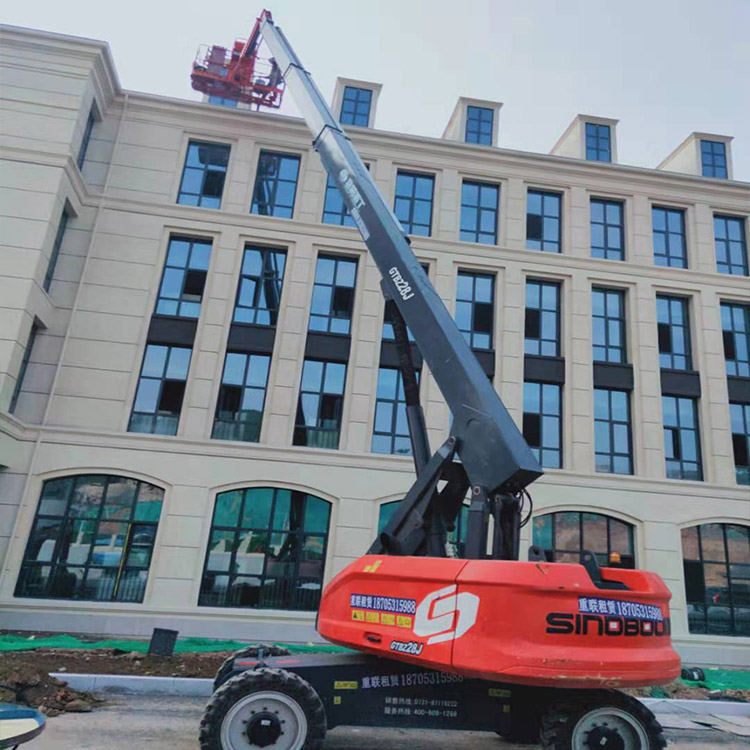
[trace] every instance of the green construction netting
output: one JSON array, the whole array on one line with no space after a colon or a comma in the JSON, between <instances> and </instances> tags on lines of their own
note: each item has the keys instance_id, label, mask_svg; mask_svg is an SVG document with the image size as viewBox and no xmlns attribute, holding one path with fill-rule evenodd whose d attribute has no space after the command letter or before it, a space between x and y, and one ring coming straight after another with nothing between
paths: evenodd
<instances>
[{"instance_id":1,"label":"green construction netting","mask_svg":"<svg viewBox=\"0 0 750 750\"><path fill-rule=\"evenodd\" d=\"M750 690L750 671L714 669L703 669L705 679L701 681L694 681L682 680L688 684L705 687L711 690Z\"/></svg>"},{"instance_id":2,"label":"green construction netting","mask_svg":"<svg viewBox=\"0 0 750 750\"><path fill-rule=\"evenodd\" d=\"M30 650L42 648L75 649L93 650L103 648L118 649L128 652L148 652L149 641L110 639L98 641L84 641L74 636L64 635L31 638L11 635L0 635L0 652ZM231 640L222 640L203 638L186 638L177 640L174 653L189 653L227 651L236 650L250 644ZM278 643L274 645L286 647L291 653L304 653L323 652L330 653L347 651L347 649L325 644L309 645Z\"/></svg>"}]
</instances>

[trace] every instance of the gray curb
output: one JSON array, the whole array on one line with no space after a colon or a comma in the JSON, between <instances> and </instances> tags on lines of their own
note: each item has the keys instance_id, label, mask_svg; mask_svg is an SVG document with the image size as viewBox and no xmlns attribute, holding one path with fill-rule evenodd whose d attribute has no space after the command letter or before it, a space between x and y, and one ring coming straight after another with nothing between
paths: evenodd
<instances>
[{"instance_id":1,"label":"gray curb","mask_svg":"<svg viewBox=\"0 0 750 750\"><path fill-rule=\"evenodd\" d=\"M128 694L209 697L212 693L213 679L87 674L63 673L52 673L51 676L64 681L72 688L85 691ZM742 703L725 701L643 698L640 700L655 713L661 714L702 715L729 715L750 716L750 703Z\"/></svg>"}]
</instances>

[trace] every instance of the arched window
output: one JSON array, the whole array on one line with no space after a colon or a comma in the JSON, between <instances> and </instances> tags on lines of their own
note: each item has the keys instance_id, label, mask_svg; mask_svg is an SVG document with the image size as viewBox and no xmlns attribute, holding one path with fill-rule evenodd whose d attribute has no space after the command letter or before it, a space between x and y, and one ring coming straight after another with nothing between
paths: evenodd
<instances>
[{"instance_id":1,"label":"arched window","mask_svg":"<svg viewBox=\"0 0 750 750\"><path fill-rule=\"evenodd\" d=\"M579 563L581 550L589 550L595 553L600 565L606 565L612 552L621 554L621 568L635 568L634 549L634 528L631 524L603 514L573 511L565 511L536 516L533 521L533 543L543 549L548 560L554 562Z\"/></svg>"},{"instance_id":2,"label":"arched window","mask_svg":"<svg viewBox=\"0 0 750 750\"><path fill-rule=\"evenodd\" d=\"M465 547L466 533L468 521L468 506L464 505L458 517L454 531L448 534L448 541L452 546L456 557L463 558ZM381 504L379 512L378 535L383 531L401 501L397 500Z\"/></svg>"},{"instance_id":3,"label":"arched window","mask_svg":"<svg viewBox=\"0 0 750 750\"><path fill-rule=\"evenodd\" d=\"M45 481L15 592L16 597L29 597L104 601L143 602L144 593L164 494L162 489L151 484L131 478L107 475L76 475Z\"/></svg>"},{"instance_id":4,"label":"arched window","mask_svg":"<svg viewBox=\"0 0 750 750\"><path fill-rule=\"evenodd\" d=\"M209 606L296 610L316 610L322 589L330 519L330 503L316 496L298 491L268 487L232 490L217 495L198 604Z\"/></svg>"},{"instance_id":5,"label":"arched window","mask_svg":"<svg viewBox=\"0 0 750 750\"><path fill-rule=\"evenodd\" d=\"M682 547L689 629L689 633L740 636L750 636L750 526L722 523L711 523L682 529Z\"/></svg>"}]
</instances>

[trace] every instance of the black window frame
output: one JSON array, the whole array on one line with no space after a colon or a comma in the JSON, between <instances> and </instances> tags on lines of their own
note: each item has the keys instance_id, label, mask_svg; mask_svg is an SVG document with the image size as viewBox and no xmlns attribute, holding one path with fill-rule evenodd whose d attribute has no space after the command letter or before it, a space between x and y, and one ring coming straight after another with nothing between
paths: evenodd
<instances>
[{"instance_id":1,"label":"black window frame","mask_svg":"<svg viewBox=\"0 0 750 750\"><path fill-rule=\"evenodd\" d=\"M462 183L461 196L459 235L460 241L469 242L480 244L497 245L498 239L499 205L500 185L474 180L463 179ZM476 204L467 203L467 187L476 188L477 196ZM491 215L492 231L482 231L482 222L485 215ZM472 230L464 228L465 218L470 225L469 216L466 210L475 212ZM490 205L483 205L483 195L494 193L494 203Z\"/></svg>"},{"instance_id":2,"label":"black window frame","mask_svg":"<svg viewBox=\"0 0 750 750\"><path fill-rule=\"evenodd\" d=\"M243 257L232 319L233 324L246 324L273 327L277 324L282 295L287 256L286 249L246 243L243 250ZM249 253L260 253L260 276L249 271ZM246 285L250 292L253 304L247 305L242 303L243 293ZM276 298L274 305L269 305L268 286L275 292ZM265 306L260 306L260 301L265 301Z\"/></svg>"},{"instance_id":3,"label":"black window frame","mask_svg":"<svg viewBox=\"0 0 750 750\"><path fill-rule=\"evenodd\" d=\"M689 371L693 370L690 316L690 300L684 296L656 294L658 344L661 368L674 370ZM681 340L684 352L674 352L675 343ZM677 319L677 310L683 320Z\"/></svg>"},{"instance_id":4,"label":"black window frame","mask_svg":"<svg viewBox=\"0 0 750 750\"><path fill-rule=\"evenodd\" d=\"M750 526L739 522L711 522L681 528L682 554L689 633L741 637L750 636L750 596L746 593L750 585ZM709 572L721 580L723 572L725 587L708 586L707 567ZM730 527L737 536L737 545L728 543L728 534ZM719 614L717 610L725 610L728 618L712 618L710 614ZM697 549L698 557L689 557L691 547ZM721 529L721 540L716 539L716 526ZM742 614L742 622L738 624L738 614ZM743 546L746 550L745 555L740 551ZM720 543L710 545L711 541ZM743 537L747 546L743 545Z\"/></svg>"},{"instance_id":5,"label":"black window frame","mask_svg":"<svg viewBox=\"0 0 750 750\"><path fill-rule=\"evenodd\" d=\"M721 179L728 179L728 165L726 143L723 141L714 141L710 139L700 139L701 169L701 173L703 177L709 177Z\"/></svg>"},{"instance_id":6,"label":"black window frame","mask_svg":"<svg viewBox=\"0 0 750 750\"><path fill-rule=\"evenodd\" d=\"M266 610L317 611L323 587L331 527L332 504L323 498L303 491L279 487L265 486L239 488L218 493L215 497L208 540L201 578L198 606ZM250 548L253 534L257 534L263 546L263 536L267 537L260 574L253 572L238 572L237 553L250 534L246 547ZM310 539L323 541L318 560L322 561L320 574L316 576L300 575L305 547ZM268 491L272 493L267 522L262 524L248 517L247 504L253 493ZM241 493L235 524L217 523L220 499ZM213 539L224 545L229 542L229 560L225 570L210 567ZM313 520L308 514L310 499L324 504L327 514L325 532L309 525ZM207 585L215 582L217 577L227 577L223 602L208 598ZM274 581L282 603L274 599L263 601L263 589L267 581ZM284 522L283 509L280 518L282 522L277 524L277 510L281 504L280 497L288 492L289 496L288 522ZM275 559L271 552L274 536L281 536L284 540ZM283 567L288 566L283 575L271 575L270 563L279 563ZM233 586L240 597L250 592L249 600L232 601L230 597ZM245 590L235 584L243 579L247 581ZM257 589L257 599L253 603L252 589Z\"/></svg>"},{"instance_id":7,"label":"black window frame","mask_svg":"<svg viewBox=\"0 0 750 750\"><path fill-rule=\"evenodd\" d=\"M406 414L406 403L402 373L399 368L380 365L378 369L378 379L376 389L375 407L370 451L374 454L412 456L412 448ZM381 377L384 371L395 373L395 396L381 394L385 387L381 387ZM389 420L390 424L389 430L378 430L379 419L378 414L382 404L387 405L391 411ZM376 438L390 441L388 450L376 450ZM417 369L416 374L418 379L421 373Z\"/></svg>"},{"instance_id":8,"label":"black window frame","mask_svg":"<svg viewBox=\"0 0 750 750\"><path fill-rule=\"evenodd\" d=\"M456 321L460 331L471 348L480 351L494 351L496 284L495 274L465 269L459 269L457 273L456 300ZM468 329L463 327L458 315L458 304L466 304L471 306L471 323ZM489 302L482 300L477 300L477 280L489 281L491 289ZM471 278L471 297L460 297L461 289L460 278ZM490 325L489 331L476 328L478 313L488 317ZM486 336L490 339L487 347L476 342L478 336ZM489 316L485 311L489 306Z\"/></svg>"},{"instance_id":9,"label":"black window frame","mask_svg":"<svg viewBox=\"0 0 750 750\"><path fill-rule=\"evenodd\" d=\"M550 383L528 380L524 380L522 430L524 438L539 462L544 468L555 469L562 469L564 464L563 427L563 387L557 383ZM547 419L557 421L556 435L557 441L557 448L553 445L544 446L545 432L545 423ZM558 412L545 411L545 391L548 389L556 391L557 395L556 399L558 407ZM536 410L527 409L530 398L527 388L535 387L539 388L538 402L540 407ZM554 457L553 461L548 461L548 457Z\"/></svg>"},{"instance_id":10,"label":"black window frame","mask_svg":"<svg viewBox=\"0 0 750 750\"><path fill-rule=\"evenodd\" d=\"M32 323L24 350L21 362L8 409L10 415L15 412L19 400L31 355L38 334L41 329L41 325L35 319Z\"/></svg>"},{"instance_id":11,"label":"black window frame","mask_svg":"<svg viewBox=\"0 0 750 750\"><path fill-rule=\"evenodd\" d=\"M155 307L155 314L162 316L198 319L200 315L213 246L212 239L177 235L170 235ZM184 271L179 298L164 296L167 274L169 270ZM176 242L188 243L184 266L175 262L177 253L172 252ZM208 247L208 256L204 268L194 262L196 257L195 246ZM170 303L176 303L176 312L165 311L164 306ZM196 314L187 314L187 309L197 304L198 310Z\"/></svg>"},{"instance_id":12,"label":"black window frame","mask_svg":"<svg viewBox=\"0 0 750 750\"><path fill-rule=\"evenodd\" d=\"M244 442L259 442L262 427L271 361L271 354L248 352L239 352L228 350L226 354L216 406L211 438ZM243 358L241 379L239 383L227 380L230 368L230 358ZM259 409L223 408L232 405L243 406L249 391L253 394L261 393ZM234 418L221 416L234 411ZM263 375L259 380L258 375Z\"/></svg>"},{"instance_id":13,"label":"black window frame","mask_svg":"<svg viewBox=\"0 0 750 750\"><path fill-rule=\"evenodd\" d=\"M592 122L585 122L585 144L586 160L610 163L612 162L612 151L611 126L607 124L596 123Z\"/></svg>"},{"instance_id":14,"label":"black window frame","mask_svg":"<svg viewBox=\"0 0 750 750\"><path fill-rule=\"evenodd\" d=\"M630 392L626 390L608 388L594 387L594 420L595 430L594 435L595 469L596 473L605 473L623 475L634 475L631 401ZM625 398L625 419L617 418L615 414L614 393ZM626 432L625 441L627 446L625 452L616 450L620 428L624 428ZM627 461L627 468L623 470L618 470L618 463L623 460ZM599 439L606 428L606 445L602 446ZM602 400L606 400L606 412L600 407L604 406ZM601 393L606 399L599 398Z\"/></svg>"},{"instance_id":15,"label":"black window frame","mask_svg":"<svg viewBox=\"0 0 750 750\"><path fill-rule=\"evenodd\" d=\"M526 211L526 248L533 251L550 252L560 254L562 250L562 211L563 197L562 193L534 188L529 188L527 192ZM539 212L531 208L532 199L539 198ZM548 239L545 234L554 235ZM537 247L532 243L538 243Z\"/></svg>"},{"instance_id":16,"label":"black window frame","mask_svg":"<svg viewBox=\"0 0 750 750\"><path fill-rule=\"evenodd\" d=\"M722 325L722 333L727 375L737 377L750 378L750 305L736 302L721 301L720 306ZM737 327L737 317L742 321L742 327ZM744 348L745 358L739 358L738 354L742 353ZM727 326L727 319L731 325Z\"/></svg>"},{"instance_id":17,"label":"black window frame","mask_svg":"<svg viewBox=\"0 0 750 750\"><path fill-rule=\"evenodd\" d=\"M698 402L697 398L662 394L663 429L665 452L665 468L666 478L689 481L703 481L704 477L703 472L700 427L698 408ZM689 433L693 433L695 442L695 460L686 459L684 437ZM675 401L675 417L674 424L667 424L665 403L667 399ZM691 407L691 419L693 425L685 424L685 416L681 408L684 403L689 403ZM696 465L695 471L691 474L685 468L685 464Z\"/></svg>"},{"instance_id":18,"label":"black window frame","mask_svg":"<svg viewBox=\"0 0 750 750\"><path fill-rule=\"evenodd\" d=\"M748 255L746 229L746 218L737 216L714 214L713 218L714 226L714 240L716 255L717 272L729 275L742 276L749 276ZM736 262L732 257L732 251L735 247L739 247L740 261ZM731 227L739 226L738 237L732 237ZM720 227L722 228L723 236L720 236Z\"/></svg>"},{"instance_id":19,"label":"black window frame","mask_svg":"<svg viewBox=\"0 0 750 750\"><path fill-rule=\"evenodd\" d=\"M563 510L536 515L533 520L533 543L543 549L548 562L580 563L580 552L586 549L594 553L600 565L608 566L611 553L620 553L620 567L628 569L636 569L635 525L616 517L607 514L590 511L581 511ZM585 521L601 523L601 519L606 519L606 552L595 550L589 541ZM577 545L571 545L570 548L558 545L559 540L558 525L562 525L563 520L574 522L570 524L571 528L577 527ZM627 534L628 550L616 549L613 543L613 523L620 524ZM542 525L549 525L551 546L545 545L539 530Z\"/></svg>"},{"instance_id":20,"label":"black window frame","mask_svg":"<svg viewBox=\"0 0 750 750\"><path fill-rule=\"evenodd\" d=\"M362 127L368 127L369 125L372 105L373 91L367 88L345 85L343 93L339 118L340 125L352 125ZM362 113L360 105L366 106L366 113ZM352 109L351 112L344 110ZM346 106L351 104L351 108Z\"/></svg>"},{"instance_id":21,"label":"black window frame","mask_svg":"<svg viewBox=\"0 0 750 750\"><path fill-rule=\"evenodd\" d=\"M176 435L178 430L190 366L192 359L192 347L163 344L147 343L144 354L134 397L127 431L141 434ZM159 381L158 393L154 412L136 410L140 389L145 381ZM151 347L167 349L160 376L144 375L144 370ZM185 350L189 352L184 377L167 377L173 350ZM168 395L175 400L176 409L160 414L160 406L164 398L165 385L173 383L182 384L173 387L174 392ZM151 417L151 428L147 430L133 428L139 425L137 417ZM172 422L164 420L162 424L169 427L168 431L156 430L160 417L172 418Z\"/></svg>"},{"instance_id":22,"label":"black window frame","mask_svg":"<svg viewBox=\"0 0 750 750\"><path fill-rule=\"evenodd\" d=\"M250 210L251 214L278 218L293 219L301 167L301 154L274 151L263 149L259 154ZM277 202L278 189L281 183L294 185L291 198L291 204L286 203L282 204ZM296 164L296 170L294 178L281 177L281 170L284 165L284 159ZM276 166L272 168L268 166L273 160L277 160ZM267 197L261 197L264 188L267 192Z\"/></svg>"},{"instance_id":23,"label":"black window frame","mask_svg":"<svg viewBox=\"0 0 750 750\"><path fill-rule=\"evenodd\" d=\"M293 438L293 445L323 449L337 450L339 446L341 431L343 424L343 409L348 371L347 363L338 362L310 357L305 357L303 364ZM308 363L319 363L323 365L318 390L313 390L305 387L305 374ZM343 367L343 374L340 392L325 390L328 371L329 366ZM318 396L315 424L308 425L305 420L303 402L306 395ZM336 426L332 427L322 426L323 398L329 396L325 411L333 413L328 419L337 420Z\"/></svg>"},{"instance_id":24,"label":"black window frame","mask_svg":"<svg viewBox=\"0 0 750 750\"><path fill-rule=\"evenodd\" d=\"M394 213L399 221L405 233L417 236L431 236L434 207L435 175L432 174L399 169L397 170L394 194ZM427 225L423 222L415 222L414 217L416 202L429 204L429 219ZM418 180L428 180L430 185L430 193L429 198L424 198L417 195ZM411 186L409 192L399 192L401 178L411 179ZM402 205L406 205L406 215L403 215ZM398 203L403 200L405 204Z\"/></svg>"},{"instance_id":25,"label":"black window frame","mask_svg":"<svg viewBox=\"0 0 750 750\"><path fill-rule=\"evenodd\" d=\"M627 312L626 306L627 302L626 290L617 288L594 286L592 290L592 357L594 362L624 364L628 363ZM611 332L610 325L612 321L618 323L620 331L620 343L611 343ZM597 335L595 322L599 319L603 320L604 340L600 344ZM604 295L603 309L604 315L596 314L596 295ZM610 313L610 299L619 298L619 315Z\"/></svg>"},{"instance_id":26,"label":"black window frame","mask_svg":"<svg viewBox=\"0 0 750 750\"><path fill-rule=\"evenodd\" d=\"M66 203L62 211L49 259L43 282L43 289L47 292L49 292L58 260L67 227L71 218L71 214Z\"/></svg>"},{"instance_id":27,"label":"black window frame","mask_svg":"<svg viewBox=\"0 0 750 750\"><path fill-rule=\"evenodd\" d=\"M46 480L43 485L24 555L14 594L18 598L30 598L143 603L164 500L164 488L132 477L108 474L72 474ZM91 570L116 570L110 596L102 598L64 595L71 585L71 576L77 577L70 569L82 570L81 589ZM122 538L122 549L117 566L96 562L95 550L102 524L123 524L128 527ZM78 486L103 479L101 497L93 514L74 513L73 500ZM116 506L114 515L104 517L110 487L121 482L135 483L135 487L127 517L120 516L122 505ZM84 524L90 524L91 541L84 562L72 562L67 559L72 543L68 537L79 522L79 535ZM59 523L59 534L46 540L55 539L49 560L34 559L30 554L36 530L53 529L55 523ZM138 502L143 486L160 495L157 518L137 518ZM57 483L65 490L65 506L62 513L43 512L46 491ZM145 571L145 577L136 587L137 595L120 597L123 587L123 577L129 573ZM42 593L30 593L27 589L34 571L42 568L50 568ZM130 564L130 557L135 552L145 553L146 564ZM144 545L143 536L151 541Z\"/></svg>"},{"instance_id":28,"label":"black window frame","mask_svg":"<svg viewBox=\"0 0 750 750\"><path fill-rule=\"evenodd\" d=\"M327 333L350 336L354 311L357 280L357 275L359 268L358 258L354 256L326 253L320 253L316 259L316 263L310 313L308 321L308 331ZM354 265L352 285L338 283L341 268ZM316 299L319 293L324 296L329 289L328 309L325 314L315 311ZM321 261L334 263L331 282L321 279Z\"/></svg>"},{"instance_id":29,"label":"black window frame","mask_svg":"<svg viewBox=\"0 0 750 750\"><path fill-rule=\"evenodd\" d=\"M464 142L481 145L492 145L492 141L494 125L494 109L475 105L467 105ZM487 132L487 126L489 123L489 132ZM489 117L485 114L489 112Z\"/></svg>"},{"instance_id":30,"label":"black window frame","mask_svg":"<svg viewBox=\"0 0 750 750\"><path fill-rule=\"evenodd\" d=\"M547 279L530 277L526 279L525 290L524 343L524 351L525 355L548 357L561 357L562 343L562 333L561 328L562 286L561 282ZM544 336L546 326L544 322L550 316L554 316L555 337L551 338ZM546 307L545 290L553 288L555 298L554 307ZM530 296L530 287L537 287L536 295L539 301L539 306L529 305ZM539 336L529 336L529 330L537 328L539 332ZM552 343L552 352L545 344Z\"/></svg>"},{"instance_id":31,"label":"black window frame","mask_svg":"<svg viewBox=\"0 0 750 750\"><path fill-rule=\"evenodd\" d=\"M229 144L190 139L187 148L176 202L181 205L206 208L217 210L221 208L231 152L231 148ZM194 166L189 163L191 158L191 150L194 146L200 155L200 147L205 147L216 155L223 154L223 157L214 163L208 162L200 162L201 166ZM200 192L196 193L184 190L186 174L188 169L201 170L202 174ZM205 192L207 177L212 174L218 174L222 176L216 178L218 195ZM188 200L191 195L195 197L196 201ZM225 164L221 163L225 156ZM214 201L217 205L209 205Z\"/></svg>"},{"instance_id":32,"label":"black window frame","mask_svg":"<svg viewBox=\"0 0 750 750\"><path fill-rule=\"evenodd\" d=\"M591 197L590 204L591 258L611 260L622 262L626 261L625 248L625 202L620 200ZM620 242L619 248L614 242L610 243L610 230L619 230ZM617 208L619 212L619 222L610 221L609 214L609 208ZM596 227L602 226L602 244L596 244L594 235ZM602 219L595 218L595 206L602 206Z\"/></svg>"},{"instance_id":33,"label":"black window frame","mask_svg":"<svg viewBox=\"0 0 750 750\"><path fill-rule=\"evenodd\" d=\"M750 403L734 402L730 401L730 422L735 470L735 478L738 485L750 485Z\"/></svg>"},{"instance_id":34,"label":"black window frame","mask_svg":"<svg viewBox=\"0 0 750 750\"><path fill-rule=\"evenodd\" d=\"M652 210L652 232L654 264L658 266L688 269L686 232L685 225L685 210L667 206L653 205ZM662 245L665 252L660 252L656 245ZM676 228L673 218L677 218L679 224Z\"/></svg>"}]
</instances>

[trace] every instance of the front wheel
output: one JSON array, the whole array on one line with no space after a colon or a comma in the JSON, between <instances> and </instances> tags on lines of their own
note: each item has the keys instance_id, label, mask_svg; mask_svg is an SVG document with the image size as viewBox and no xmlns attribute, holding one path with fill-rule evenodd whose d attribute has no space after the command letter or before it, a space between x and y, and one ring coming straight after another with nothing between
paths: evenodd
<instances>
[{"instance_id":1,"label":"front wheel","mask_svg":"<svg viewBox=\"0 0 750 750\"><path fill-rule=\"evenodd\" d=\"M566 698L552 702L542 719L541 741L544 750L662 750L667 746L663 730L652 712L636 699L614 690L594 690L577 692Z\"/></svg>"},{"instance_id":2,"label":"front wheel","mask_svg":"<svg viewBox=\"0 0 750 750\"><path fill-rule=\"evenodd\" d=\"M242 673L228 680L215 692L207 706L200 727L200 750L246 750L269 747L273 750L319 750L326 734L326 720L324 707L317 693L310 684L297 675L286 670L263 668Z\"/></svg>"}]
</instances>

